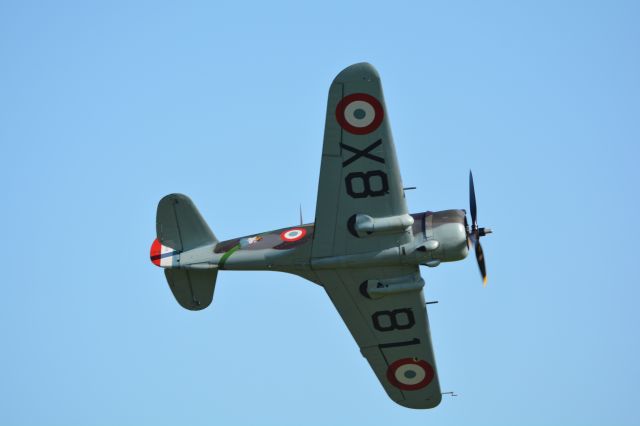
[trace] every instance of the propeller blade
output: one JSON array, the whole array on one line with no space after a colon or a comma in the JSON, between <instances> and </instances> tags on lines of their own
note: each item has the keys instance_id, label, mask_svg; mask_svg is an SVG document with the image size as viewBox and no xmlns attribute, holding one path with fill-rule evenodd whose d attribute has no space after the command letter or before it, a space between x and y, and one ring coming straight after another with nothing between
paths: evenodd
<instances>
[{"instance_id":1,"label":"propeller blade","mask_svg":"<svg viewBox=\"0 0 640 426\"><path fill-rule=\"evenodd\" d=\"M474 239L474 245L477 262L482 276L483 282L483 286L487 287L486 286L487 282L487 278L485 262L483 251L479 239Z\"/></svg>"},{"instance_id":2,"label":"propeller blade","mask_svg":"<svg viewBox=\"0 0 640 426\"><path fill-rule=\"evenodd\" d=\"M470 228L467 232L467 247L470 240L473 245L478 265L483 281L483 286L486 286L487 282L487 278L485 262L483 250L479 238L493 232L490 228L479 228L477 222L477 209L475 191L472 173L470 169L469 176L469 191L470 209L472 221L472 224ZM466 225L466 216L465 218L465 227Z\"/></svg>"},{"instance_id":3,"label":"propeller blade","mask_svg":"<svg viewBox=\"0 0 640 426\"><path fill-rule=\"evenodd\" d=\"M477 229L477 210L475 192L474 188L473 175L470 169L469 178L469 186L470 206L472 222L472 226L474 230Z\"/></svg>"}]
</instances>

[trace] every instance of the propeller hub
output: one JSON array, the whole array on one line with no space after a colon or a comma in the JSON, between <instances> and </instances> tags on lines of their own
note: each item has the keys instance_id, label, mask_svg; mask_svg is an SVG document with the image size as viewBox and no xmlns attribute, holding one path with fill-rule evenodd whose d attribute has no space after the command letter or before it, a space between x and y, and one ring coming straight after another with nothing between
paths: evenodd
<instances>
[{"instance_id":1,"label":"propeller hub","mask_svg":"<svg viewBox=\"0 0 640 426\"><path fill-rule=\"evenodd\" d=\"M486 228L482 227L484 228L479 228L478 232L479 234L479 236L484 236L493 232L491 228Z\"/></svg>"}]
</instances>

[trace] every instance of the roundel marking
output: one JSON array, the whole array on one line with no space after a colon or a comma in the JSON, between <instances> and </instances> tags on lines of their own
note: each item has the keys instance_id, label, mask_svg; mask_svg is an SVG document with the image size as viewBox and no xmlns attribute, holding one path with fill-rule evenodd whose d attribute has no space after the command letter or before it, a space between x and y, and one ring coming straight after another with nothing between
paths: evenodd
<instances>
[{"instance_id":1,"label":"roundel marking","mask_svg":"<svg viewBox=\"0 0 640 426\"><path fill-rule=\"evenodd\" d=\"M294 228L286 231L283 231L280 235L281 240L285 241L286 242L290 242L297 241L301 239L305 236L307 232L306 229L302 228Z\"/></svg>"},{"instance_id":2,"label":"roundel marking","mask_svg":"<svg viewBox=\"0 0 640 426\"><path fill-rule=\"evenodd\" d=\"M370 133L377 129L383 121L384 113L382 106L376 98L370 95L362 93L356 93L344 97L338 104L336 111L336 118L341 127L345 130L353 134L362 135Z\"/></svg>"},{"instance_id":3,"label":"roundel marking","mask_svg":"<svg viewBox=\"0 0 640 426\"><path fill-rule=\"evenodd\" d=\"M434 378L435 374L432 366L424 360L420 360L416 358L404 358L394 362L388 367L387 374L387 378L390 383L401 390L417 390L427 386Z\"/></svg>"}]
</instances>

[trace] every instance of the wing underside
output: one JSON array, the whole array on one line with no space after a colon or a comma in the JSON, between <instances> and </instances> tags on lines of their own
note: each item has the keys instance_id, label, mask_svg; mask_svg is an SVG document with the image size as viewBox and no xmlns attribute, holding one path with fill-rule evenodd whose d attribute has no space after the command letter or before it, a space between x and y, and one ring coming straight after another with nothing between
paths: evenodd
<instances>
[{"instance_id":1,"label":"wing underside","mask_svg":"<svg viewBox=\"0 0 640 426\"><path fill-rule=\"evenodd\" d=\"M387 393L396 403L413 408L432 408L439 404L441 395L423 293L424 284L417 266L400 266L365 268L348 264L353 254L365 258L382 250L397 248L412 242L411 223L406 221L407 208L381 85L378 73L371 65L363 63L350 66L341 72L332 83L329 93L316 213L312 258L316 282L322 284ZM400 223L393 232L367 235L356 228L362 216L380 223ZM339 269L326 269L326 260L337 259L342 263Z\"/></svg>"},{"instance_id":2,"label":"wing underside","mask_svg":"<svg viewBox=\"0 0 640 426\"><path fill-rule=\"evenodd\" d=\"M316 235L314 239L312 257L317 258L331 256L362 253L378 248L386 248L411 241L410 233L377 236L372 239L354 237L351 224L355 214L362 213L375 218L406 215L407 208L381 85L377 71L369 64L364 63L350 66L339 74L331 85L329 92L315 222Z\"/></svg>"},{"instance_id":3,"label":"wing underside","mask_svg":"<svg viewBox=\"0 0 640 426\"><path fill-rule=\"evenodd\" d=\"M422 290L424 283L416 267L401 268L336 270L317 271L318 277L373 370L390 398L401 405L412 408L434 408L441 400L441 393L431 339L425 302Z\"/></svg>"}]
</instances>

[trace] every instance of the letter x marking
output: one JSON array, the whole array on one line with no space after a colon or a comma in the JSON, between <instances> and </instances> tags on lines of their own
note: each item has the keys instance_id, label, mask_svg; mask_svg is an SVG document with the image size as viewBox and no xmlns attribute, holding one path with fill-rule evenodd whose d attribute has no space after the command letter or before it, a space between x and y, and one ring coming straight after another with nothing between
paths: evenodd
<instances>
[{"instance_id":1,"label":"letter x marking","mask_svg":"<svg viewBox=\"0 0 640 426\"><path fill-rule=\"evenodd\" d=\"M363 150L360 150L351 146L341 143L340 144L341 148L345 149L355 154L343 162L341 166L345 167L359 159L361 157L365 157L380 163L385 163L385 159L376 155L369 153L383 143L382 140L380 139L370 145Z\"/></svg>"}]
</instances>

